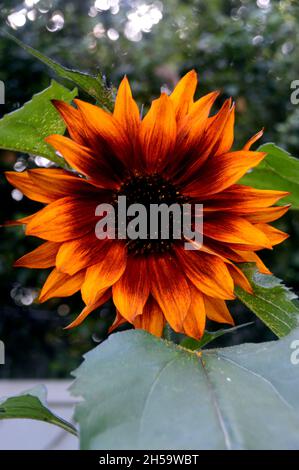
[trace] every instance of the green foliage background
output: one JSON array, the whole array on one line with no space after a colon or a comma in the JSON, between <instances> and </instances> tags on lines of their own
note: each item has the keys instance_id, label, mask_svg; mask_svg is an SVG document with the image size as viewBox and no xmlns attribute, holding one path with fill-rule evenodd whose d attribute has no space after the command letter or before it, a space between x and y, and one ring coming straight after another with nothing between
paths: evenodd
<instances>
[{"instance_id":1,"label":"green foliage background","mask_svg":"<svg viewBox=\"0 0 299 470\"><path fill-rule=\"evenodd\" d=\"M88 15L92 1L68 0L40 1L40 5L46 5L34 22L28 21L14 32L6 24L7 16L22 6L21 1L0 1L1 23L23 41L63 64L83 71L104 72L108 81L117 84L124 74L128 75L138 102L147 106L151 99L159 93L161 85L171 89L179 77L191 68L195 68L199 75L199 95L219 88L223 92L219 103L228 96L233 96L237 106L236 149L260 128L265 127L263 142L273 141L295 155L299 156L299 107L290 102L291 82L299 78L299 3L294 0L272 0L267 8L260 8L255 0L163 0L163 19L137 42L130 41L123 34L128 12L136 7L137 2L121 0L119 13L112 15L110 11L98 12L94 18ZM78 365L81 355L106 336L107 328L113 319L113 307L109 305L93 315L76 331L66 332L61 329L81 308L80 297L64 300L52 300L43 305L25 305L15 300L26 294L26 288L34 289L39 288L48 273L11 267L15 259L36 246L36 240L25 238L21 229L12 228L1 231L0 276L0 338L5 341L7 362L0 369L0 377L63 377ZM4 81L6 89L6 104L0 106L0 116L15 109L49 85L49 70L8 39L0 38L0 80ZM299 293L299 220L298 211L293 211L282 219L277 226L291 234L290 240L263 257L272 271ZM256 326L242 329L233 335L226 335L218 340L219 345L233 344L245 341L260 341L274 338L270 331L237 303L233 307L236 324L255 319ZM32 213L39 205L24 198L18 202L11 198L11 189L1 174L1 221ZM16 162L25 161L28 166L35 166L33 160L29 161L26 155L17 155L12 152L1 152L1 169L11 169ZM58 10L64 15L65 25L60 31L51 32L46 29L51 15ZM92 32L100 22L107 31L112 28L119 32L119 40L113 41L106 35L96 39ZM71 312L66 316L62 316L66 304Z\"/></svg>"}]
</instances>

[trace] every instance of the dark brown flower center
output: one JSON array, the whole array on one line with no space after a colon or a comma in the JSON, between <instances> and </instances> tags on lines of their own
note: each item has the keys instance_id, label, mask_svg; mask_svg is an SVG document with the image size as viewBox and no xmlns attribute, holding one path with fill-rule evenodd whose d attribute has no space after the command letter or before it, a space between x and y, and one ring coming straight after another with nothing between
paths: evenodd
<instances>
[{"instance_id":1,"label":"dark brown flower center","mask_svg":"<svg viewBox=\"0 0 299 470\"><path fill-rule=\"evenodd\" d=\"M151 238L150 234L151 214L151 205L157 205L161 207L161 204L165 204L169 208L174 204L178 204L181 208L183 204L188 202L188 199L180 193L179 188L156 173L152 175L134 176L123 182L120 189L114 194L113 201L116 207L118 204L118 196L126 196L126 206L128 207L133 204L140 204L145 207L147 215L147 239L140 238L133 240L127 237L127 244L128 250L133 254L137 254L162 253L171 250L174 241L173 230L173 213L169 210L169 239L164 239L161 235L161 224L159 224L159 229L155 238ZM127 224L135 217L127 216Z\"/></svg>"}]
</instances>

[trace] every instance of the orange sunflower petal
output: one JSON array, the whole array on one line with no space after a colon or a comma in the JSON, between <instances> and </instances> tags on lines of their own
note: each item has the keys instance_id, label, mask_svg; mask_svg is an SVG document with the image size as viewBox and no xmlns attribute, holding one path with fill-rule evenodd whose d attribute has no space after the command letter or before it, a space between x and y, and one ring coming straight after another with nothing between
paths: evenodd
<instances>
[{"instance_id":1,"label":"orange sunflower petal","mask_svg":"<svg viewBox=\"0 0 299 470\"><path fill-rule=\"evenodd\" d=\"M228 244L224 244L215 240L209 239L206 238L203 245L201 249L202 251L222 257L225 260L230 260L234 262L242 262L244 259L231 248Z\"/></svg>"},{"instance_id":2,"label":"orange sunflower petal","mask_svg":"<svg viewBox=\"0 0 299 470\"><path fill-rule=\"evenodd\" d=\"M136 316L141 315L150 292L150 281L147 266L147 260L144 258L135 256L137 257L128 257L125 271L121 277L113 286L113 301L116 307L122 316L132 323Z\"/></svg>"},{"instance_id":3,"label":"orange sunflower petal","mask_svg":"<svg viewBox=\"0 0 299 470\"><path fill-rule=\"evenodd\" d=\"M265 208L274 204L282 198L290 194L286 191L264 190L259 190L251 187L238 184L234 184L223 191L207 197L207 201L205 204L204 209L208 211L213 210L227 210L235 212L239 211L239 212L243 211L245 213L260 207Z\"/></svg>"},{"instance_id":4,"label":"orange sunflower petal","mask_svg":"<svg viewBox=\"0 0 299 470\"><path fill-rule=\"evenodd\" d=\"M52 103L59 113L63 119L67 126L67 128L71 138L77 142L82 145L86 145L88 141L87 137L84 130L84 125L82 117L80 112L72 106L67 103L63 101L53 99Z\"/></svg>"},{"instance_id":5,"label":"orange sunflower petal","mask_svg":"<svg viewBox=\"0 0 299 470\"><path fill-rule=\"evenodd\" d=\"M179 161L181 160L184 155L195 150L197 153L202 138L203 138L205 129L207 125L209 113L215 101L219 94L219 92L214 92L204 96L191 106L190 112L182 122L180 127L178 130L178 137L175 152Z\"/></svg>"},{"instance_id":6,"label":"orange sunflower petal","mask_svg":"<svg viewBox=\"0 0 299 470\"><path fill-rule=\"evenodd\" d=\"M85 306L81 313L75 318L76 319L64 328L65 329L71 329L81 324L86 318L89 314L101 306L106 302L108 301L111 296L111 291L112 290L108 289L104 291L99 299L95 304L90 304L92 305Z\"/></svg>"},{"instance_id":7,"label":"orange sunflower petal","mask_svg":"<svg viewBox=\"0 0 299 470\"><path fill-rule=\"evenodd\" d=\"M169 255L163 256L149 256L148 261L149 271L151 275L151 291L153 296L159 305L171 327L178 332L183 332L183 322L190 306L190 296L189 287L185 275L176 261L173 257Z\"/></svg>"},{"instance_id":8,"label":"orange sunflower petal","mask_svg":"<svg viewBox=\"0 0 299 470\"><path fill-rule=\"evenodd\" d=\"M55 266L56 256L59 249L60 245L59 243L51 242L46 242L41 245L32 251L26 254L20 258L14 263L14 267L40 268L46 268L50 267Z\"/></svg>"},{"instance_id":9,"label":"orange sunflower petal","mask_svg":"<svg viewBox=\"0 0 299 470\"><path fill-rule=\"evenodd\" d=\"M114 111L113 115L117 120L129 134L133 139L136 135L137 131L140 124L140 113L137 105L134 99L133 100L131 89L127 77L124 77L118 89L118 92L116 97Z\"/></svg>"},{"instance_id":10,"label":"orange sunflower petal","mask_svg":"<svg viewBox=\"0 0 299 470\"><path fill-rule=\"evenodd\" d=\"M138 329L143 329L154 335L158 337L162 336L165 323L165 318L161 309L156 301L150 296L144 307L142 315L138 315L133 322L134 327Z\"/></svg>"},{"instance_id":11,"label":"orange sunflower petal","mask_svg":"<svg viewBox=\"0 0 299 470\"><path fill-rule=\"evenodd\" d=\"M97 220L95 216L95 209L97 205L96 199L92 200L81 198L65 197L53 202L36 213L29 221L26 226L26 234L36 236L43 239L56 242L62 242L77 238L87 233L95 227Z\"/></svg>"},{"instance_id":12,"label":"orange sunflower petal","mask_svg":"<svg viewBox=\"0 0 299 470\"><path fill-rule=\"evenodd\" d=\"M233 279L234 283L238 286L239 286L244 290L250 294L253 294L253 290L251 285L244 273L242 272L240 268L239 268L233 264L228 264L228 269Z\"/></svg>"},{"instance_id":13,"label":"orange sunflower petal","mask_svg":"<svg viewBox=\"0 0 299 470\"><path fill-rule=\"evenodd\" d=\"M191 298L191 301L189 309L184 321L183 327L186 334L187 335L196 339L200 339L204 333L206 321L206 317L204 299L203 294L190 283L189 286Z\"/></svg>"},{"instance_id":14,"label":"orange sunflower petal","mask_svg":"<svg viewBox=\"0 0 299 470\"><path fill-rule=\"evenodd\" d=\"M80 290L82 284L84 280L85 272L81 271L73 276L68 276L67 274L59 272L55 267L48 277L43 287L39 297L39 302L44 302L50 298L57 297L66 297L71 295Z\"/></svg>"},{"instance_id":15,"label":"orange sunflower petal","mask_svg":"<svg viewBox=\"0 0 299 470\"><path fill-rule=\"evenodd\" d=\"M241 258L243 262L251 262L255 263L259 271L263 274L272 274L270 270L268 269L260 258L257 254L251 251L236 250L234 249L231 251L233 251Z\"/></svg>"},{"instance_id":16,"label":"orange sunflower petal","mask_svg":"<svg viewBox=\"0 0 299 470\"><path fill-rule=\"evenodd\" d=\"M104 291L118 281L124 272L126 267L127 255L125 244L120 242L115 241L115 243L111 244L102 260L87 269L85 279L81 291L84 302L88 305L95 304Z\"/></svg>"},{"instance_id":17,"label":"orange sunflower petal","mask_svg":"<svg viewBox=\"0 0 299 470\"><path fill-rule=\"evenodd\" d=\"M226 121L223 127L221 136L220 137L217 144L217 148L213 150L215 151L214 157L215 156L216 156L224 154L229 152L230 151L234 141L234 134L235 112L235 108L234 104L231 108Z\"/></svg>"},{"instance_id":18,"label":"orange sunflower petal","mask_svg":"<svg viewBox=\"0 0 299 470\"><path fill-rule=\"evenodd\" d=\"M201 247L201 250L205 253L211 254L220 257L220 259L226 263L229 272L235 284L240 286L249 293L252 295L253 291L249 282L245 275L232 261L239 262L239 263L245 261L242 257L238 255L229 247L218 246L210 242L209 245L206 244Z\"/></svg>"},{"instance_id":19,"label":"orange sunflower petal","mask_svg":"<svg viewBox=\"0 0 299 470\"><path fill-rule=\"evenodd\" d=\"M266 208L266 209L262 208L258 208L254 211L251 213L246 214L246 218L251 222L256 223L265 223L274 221L283 216L289 209L291 205L289 204L290 205L283 206Z\"/></svg>"},{"instance_id":20,"label":"orange sunflower petal","mask_svg":"<svg viewBox=\"0 0 299 470\"><path fill-rule=\"evenodd\" d=\"M193 99L197 85L197 75L195 70L191 70L180 79L170 96L173 103L175 112L177 119L183 118L188 112L193 102Z\"/></svg>"},{"instance_id":21,"label":"orange sunflower petal","mask_svg":"<svg viewBox=\"0 0 299 470\"><path fill-rule=\"evenodd\" d=\"M235 216L225 215L219 215L217 218L204 220L204 228L203 226L204 235L221 242L234 244L255 245L261 248L271 248L271 244L265 233L260 230L257 226L252 224L244 218Z\"/></svg>"},{"instance_id":22,"label":"orange sunflower petal","mask_svg":"<svg viewBox=\"0 0 299 470\"><path fill-rule=\"evenodd\" d=\"M193 103L191 104L190 109L188 115L191 125L192 125L192 119L195 122L199 121L202 117L205 121L208 118L209 114L214 103L220 93L219 91L215 91L207 94L203 96Z\"/></svg>"},{"instance_id":23,"label":"orange sunflower petal","mask_svg":"<svg viewBox=\"0 0 299 470\"><path fill-rule=\"evenodd\" d=\"M121 315L117 310L116 312L116 316L114 321L112 325L109 327L108 331L109 335L111 333L120 326L128 322L125 318L121 316Z\"/></svg>"},{"instance_id":24,"label":"orange sunflower petal","mask_svg":"<svg viewBox=\"0 0 299 470\"><path fill-rule=\"evenodd\" d=\"M258 132L252 137L248 140L246 144L244 145L243 150L246 151L250 150L251 146L258 140L263 136L264 130L265 129L263 129Z\"/></svg>"},{"instance_id":25,"label":"orange sunflower petal","mask_svg":"<svg viewBox=\"0 0 299 470\"><path fill-rule=\"evenodd\" d=\"M162 93L160 98L153 101L150 109L142 121L140 128L140 142L146 167L149 172L155 172L164 167L171 155L174 148L176 137L176 122L173 104L170 98L164 93Z\"/></svg>"},{"instance_id":26,"label":"orange sunflower petal","mask_svg":"<svg viewBox=\"0 0 299 470\"><path fill-rule=\"evenodd\" d=\"M289 234L286 233L278 229L267 224L264 224L260 223L255 225L256 227L264 233L270 241L271 245L276 245L281 243L288 238L289 238Z\"/></svg>"},{"instance_id":27,"label":"orange sunflower petal","mask_svg":"<svg viewBox=\"0 0 299 470\"><path fill-rule=\"evenodd\" d=\"M99 240L93 231L75 240L72 240L61 244L56 259L56 267L62 272L72 275L79 271L92 265L101 260L106 254L107 249L113 241L108 239L103 240Z\"/></svg>"},{"instance_id":28,"label":"orange sunflower petal","mask_svg":"<svg viewBox=\"0 0 299 470\"><path fill-rule=\"evenodd\" d=\"M229 97L229 99L225 100L220 110L213 116L209 118L208 123L206 130L205 139L204 144L202 150L202 154L209 155L213 150L213 155L217 150L220 142L223 137L225 127L232 112L232 101ZM197 165L193 166L193 171L197 170Z\"/></svg>"},{"instance_id":29,"label":"orange sunflower petal","mask_svg":"<svg viewBox=\"0 0 299 470\"><path fill-rule=\"evenodd\" d=\"M207 254L201 251L187 251L180 247L176 247L175 251L181 265L187 276L196 287L199 290L208 295L224 299L235 299L233 282L226 265L219 257Z\"/></svg>"},{"instance_id":30,"label":"orange sunflower petal","mask_svg":"<svg viewBox=\"0 0 299 470\"><path fill-rule=\"evenodd\" d=\"M87 134L90 145L94 150L98 151L99 146L103 146L107 148L108 152L107 152L112 162L113 155L117 158L117 162L115 159L115 163L125 162L130 151L130 142L128 136L125 131L114 116L99 107L75 98L74 101L81 113L85 124L85 130Z\"/></svg>"},{"instance_id":31,"label":"orange sunflower petal","mask_svg":"<svg viewBox=\"0 0 299 470\"><path fill-rule=\"evenodd\" d=\"M50 194L45 190L39 188L35 186L29 175L28 171L20 172L8 171L4 173L9 183L21 191L24 195L33 200L44 203L48 203L54 201Z\"/></svg>"},{"instance_id":32,"label":"orange sunflower petal","mask_svg":"<svg viewBox=\"0 0 299 470\"><path fill-rule=\"evenodd\" d=\"M101 158L99 154L95 156L90 149L78 144L72 140L66 137L56 134L58 135L51 135L45 139L52 146L61 153L67 162L80 173L88 177L91 183L100 188L111 189L115 189L119 187L119 184L117 180L117 176L113 174L111 169L103 158Z\"/></svg>"},{"instance_id":33,"label":"orange sunflower petal","mask_svg":"<svg viewBox=\"0 0 299 470\"><path fill-rule=\"evenodd\" d=\"M33 169L28 171L29 177L38 192L42 193L43 191L48 194L52 202L59 198L69 196L74 196L94 194L96 198L100 194L107 194L100 189L93 186L85 179L64 170L42 169Z\"/></svg>"},{"instance_id":34,"label":"orange sunflower petal","mask_svg":"<svg viewBox=\"0 0 299 470\"><path fill-rule=\"evenodd\" d=\"M0 227L8 227L13 226L11 227L22 225L27 225L35 216L35 214L32 214L32 215L20 218L21 219L13 220L9 220L4 222L2 226L1 224Z\"/></svg>"},{"instance_id":35,"label":"orange sunflower petal","mask_svg":"<svg viewBox=\"0 0 299 470\"><path fill-rule=\"evenodd\" d=\"M263 152L251 152L237 151L222 155L216 160L209 158L201 169L200 173L187 185L182 190L183 194L199 199L218 193L219 193L235 183L250 169L258 165L267 154Z\"/></svg>"},{"instance_id":36,"label":"orange sunflower petal","mask_svg":"<svg viewBox=\"0 0 299 470\"><path fill-rule=\"evenodd\" d=\"M234 321L226 305L225 301L204 295L204 302L207 316L210 320L221 323L226 323L234 326Z\"/></svg>"},{"instance_id":37,"label":"orange sunflower petal","mask_svg":"<svg viewBox=\"0 0 299 470\"><path fill-rule=\"evenodd\" d=\"M62 197L73 195L95 193L101 190L89 184L88 181L69 172L59 169L40 168L38 169L32 169L20 173L16 172L6 172L7 179L11 184L19 189L28 197L33 200L44 203L50 203Z\"/></svg>"}]
</instances>

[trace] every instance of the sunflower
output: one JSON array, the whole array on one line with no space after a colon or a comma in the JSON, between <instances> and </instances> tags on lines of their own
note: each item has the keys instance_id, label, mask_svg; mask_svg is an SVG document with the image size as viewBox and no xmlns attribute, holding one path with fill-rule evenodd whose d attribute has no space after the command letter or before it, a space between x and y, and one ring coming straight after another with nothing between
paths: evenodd
<instances>
[{"instance_id":1,"label":"sunflower","mask_svg":"<svg viewBox=\"0 0 299 470\"><path fill-rule=\"evenodd\" d=\"M36 213L17 222L26 225L26 234L45 240L41 246L16 261L15 266L34 268L53 268L41 291L39 299L41 303L50 298L69 296L80 290L85 307L68 328L76 327L93 311L112 297L116 310L116 317L110 331L127 322L160 337L167 321L174 331L199 339L204 333L206 318L222 323L234 324L225 301L235 299L234 286L238 286L253 294L251 285L237 264L252 261L262 273L270 273L255 252L282 242L287 235L268 224L284 214L289 206L273 206L287 192L256 189L236 183L246 172L260 163L267 154L250 150L252 144L262 135L262 130L253 136L240 151L233 151L235 109L231 99L227 99L216 114L211 115L211 109L219 93L213 92L194 101L197 79L196 72L190 71L179 82L170 96L164 93L152 103L146 115L142 119L126 77L121 82L117 94L113 113L78 99L74 100L75 107L54 99L53 104L66 123L68 136L50 135L45 139L66 161L73 170L53 169L33 169L21 173L7 172L8 181L30 198L46 205ZM99 218L94 214L97 204L104 202L116 204L120 195L126 196L130 203L141 203L147 206L153 202L203 204L203 244L199 250L184 250L184 240L98 239L94 232Z\"/></svg>"}]
</instances>

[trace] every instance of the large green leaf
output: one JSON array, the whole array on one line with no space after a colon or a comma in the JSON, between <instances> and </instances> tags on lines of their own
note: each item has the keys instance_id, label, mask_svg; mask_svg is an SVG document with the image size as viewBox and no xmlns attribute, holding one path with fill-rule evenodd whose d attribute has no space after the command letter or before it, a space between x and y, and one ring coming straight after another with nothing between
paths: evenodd
<instances>
[{"instance_id":1,"label":"large green leaf","mask_svg":"<svg viewBox=\"0 0 299 470\"><path fill-rule=\"evenodd\" d=\"M112 111L114 101L113 96L113 89L106 86L104 79L101 74L95 76L75 70L69 69L65 67L31 47L25 44L9 33L4 34L21 47L23 48L29 53L52 69L57 75L72 82L74 84L80 88L86 93L96 100L100 105Z\"/></svg>"},{"instance_id":2,"label":"large green leaf","mask_svg":"<svg viewBox=\"0 0 299 470\"><path fill-rule=\"evenodd\" d=\"M77 435L77 431L73 425L58 417L48 409L46 401L46 392L44 386L38 386L20 395L3 399L0 403L0 419L33 419L49 423L60 427L72 434Z\"/></svg>"},{"instance_id":3,"label":"large green leaf","mask_svg":"<svg viewBox=\"0 0 299 470\"><path fill-rule=\"evenodd\" d=\"M254 290L254 295L249 294L239 287L236 288L236 293L239 299L265 323L278 337L282 337L288 334L298 326L299 314L299 307L294 301L298 297L284 285L281 280L271 275L264 275L258 272L253 264L244 264L240 266L246 276L249 280Z\"/></svg>"},{"instance_id":4,"label":"large green leaf","mask_svg":"<svg viewBox=\"0 0 299 470\"><path fill-rule=\"evenodd\" d=\"M45 137L51 134L63 134L65 130L65 124L52 104L50 99L58 99L70 102L77 94L77 89L71 91L54 81L52 81L50 86L39 94L33 96L32 100L28 102L21 108L11 113L4 116L0 121L0 148L10 150L32 154L45 157L59 165L64 165L64 160L57 155L51 146L44 141Z\"/></svg>"},{"instance_id":5,"label":"large green leaf","mask_svg":"<svg viewBox=\"0 0 299 470\"><path fill-rule=\"evenodd\" d=\"M215 350L211 349L197 353L156 338L143 331L132 330L111 335L109 339L86 355L85 361L75 373L76 379L71 393L85 400L77 405L75 417L80 424L81 449L197 449L299 449L299 377L297 361L290 358L297 352L291 348L299 337L299 328L289 336L278 341L260 344L249 344Z\"/></svg>"},{"instance_id":6,"label":"large green leaf","mask_svg":"<svg viewBox=\"0 0 299 470\"><path fill-rule=\"evenodd\" d=\"M243 184L252 186L261 189L268 189L288 191L291 193L287 198L282 199L280 204L291 203L293 209L299 209L299 159L292 157L289 153L272 143L268 143L259 147L258 151L267 152L267 155L261 164L243 177L240 182Z\"/></svg>"}]
</instances>

